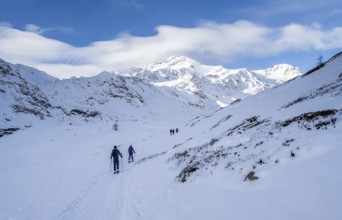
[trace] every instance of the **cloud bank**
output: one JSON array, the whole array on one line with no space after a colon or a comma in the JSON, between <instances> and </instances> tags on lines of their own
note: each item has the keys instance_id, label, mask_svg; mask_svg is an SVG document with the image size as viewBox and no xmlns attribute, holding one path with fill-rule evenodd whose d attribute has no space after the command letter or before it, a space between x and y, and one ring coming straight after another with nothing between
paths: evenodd
<instances>
[{"instance_id":1,"label":"cloud bank","mask_svg":"<svg viewBox=\"0 0 342 220\"><path fill-rule=\"evenodd\" d=\"M263 57L279 55L295 51L342 49L342 27L336 27L329 29L324 29L318 23L307 26L293 23L282 27L273 28L247 21L239 21L227 24L205 21L192 28L184 28L172 26L157 26L155 35L141 37L128 34L122 34L109 41L98 41L84 47L77 47L57 40L46 38L42 34L50 28L41 28L32 24L26 26L25 30L16 29L5 23L0 23L0 58L10 62L23 64L35 67L59 78L68 78L72 76L93 76L105 70L110 71L154 62L172 55L182 55L189 56L198 60L234 61L248 57Z\"/></svg>"}]
</instances>

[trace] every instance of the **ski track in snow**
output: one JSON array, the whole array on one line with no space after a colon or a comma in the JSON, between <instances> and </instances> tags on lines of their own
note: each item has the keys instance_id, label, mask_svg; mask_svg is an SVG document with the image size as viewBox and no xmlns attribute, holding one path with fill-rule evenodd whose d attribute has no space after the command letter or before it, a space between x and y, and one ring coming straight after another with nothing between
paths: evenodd
<instances>
[{"instance_id":1,"label":"ski track in snow","mask_svg":"<svg viewBox=\"0 0 342 220\"><path fill-rule=\"evenodd\" d=\"M100 186L99 181L100 183L100 177L96 176L95 175L94 179L88 187L81 192L81 194L68 205L67 205L66 209L61 212L58 217L58 218L62 220L77 219L78 216L83 213L86 208L87 210L87 208L91 202L92 197L96 191L96 189Z\"/></svg>"},{"instance_id":2,"label":"ski track in snow","mask_svg":"<svg viewBox=\"0 0 342 220\"><path fill-rule=\"evenodd\" d=\"M122 215L122 211L123 203L122 199L124 198L125 190L125 184L127 180L126 174L125 176L123 172L121 173L113 176L113 183L111 183L111 185L109 189L108 196L106 199L105 204L105 213L108 213L107 214L104 219L115 219L115 217L120 216Z\"/></svg>"},{"instance_id":3,"label":"ski track in snow","mask_svg":"<svg viewBox=\"0 0 342 220\"><path fill-rule=\"evenodd\" d=\"M132 181L133 179L130 172L134 165L132 164L124 164L126 167L120 174L106 173L102 176L95 176L93 181L72 201L68 204L64 210L59 213L58 219L62 220L81 219L101 219L105 220L122 219L122 220L129 219L142 219L143 215L138 209L144 209L144 200L137 201L133 201L134 198L134 194L138 192L137 187L133 184L140 183L137 181ZM96 201L96 196L98 196L101 208L96 210L92 210L93 206L99 208L99 204L94 204Z\"/></svg>"},{"instance_id":4,"label":"ski track in snow","mask_svg":"<svg viewBox=\"0 0 342 220\"><path fill-rule=\"evenodd\" d=\"M126 168L118 174L113 174L109 181L109 187L107 195L104 202L105 206L104 212L99 214L104 214L101 219L109 220L116 219L131 219L129 215L133 213L136 217L141 218L142 216L140 212L136 209L136 205L131 203L133 202L131 198L135 198L129 195L135 193L135 186L131 183L133 183L130 171L134 165L132 164L125 164Z\"/></svg>"}]
</instances>

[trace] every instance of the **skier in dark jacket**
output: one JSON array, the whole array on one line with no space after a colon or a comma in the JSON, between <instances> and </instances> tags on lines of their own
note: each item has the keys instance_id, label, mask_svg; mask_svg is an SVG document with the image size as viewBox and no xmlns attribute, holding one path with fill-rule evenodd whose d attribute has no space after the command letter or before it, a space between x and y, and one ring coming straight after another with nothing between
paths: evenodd
<instances>
[{"instance_id":1,"label":"skier in dark jacket","mask_svg":"<svg viewBox=\"0 0 342 220\"><path fill-rule=\"evenodd\" d=\"M114 146L114 149L112 150L111 157L110 156L111 160L113 157L114 170L114 174L117 173L119 173L119 155L122 159L122 155L121 153L117 148L117 146Z\"/></svg>"},{"instance_id":2,"label":"skier in dark jacket","mask_svg":"<svg viewBox=\"0 0 342 220\"><path fill-rule=\"evenodd\" d=\"M132 146L131 144L128 149L129 156L128 160L128 164L129 163L134 161L133 155L135 152L135 151Z\"/></svg>"}]
</instances>

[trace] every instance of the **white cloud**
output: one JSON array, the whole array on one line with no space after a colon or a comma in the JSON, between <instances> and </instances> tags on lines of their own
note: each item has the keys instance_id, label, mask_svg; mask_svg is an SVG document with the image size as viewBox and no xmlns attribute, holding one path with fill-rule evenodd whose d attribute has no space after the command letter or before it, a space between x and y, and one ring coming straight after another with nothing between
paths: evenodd
<instances>
[{"instance_id":1,"label":"white cloud","mask_svg":"<svg viewBox=\"0 0 342 220\"><path fill-rule=\"evenodd\" d=\"M21 61L25 63L30 62L34 63L47 62L55 62L62 58L65 55L64 52L73 50L72 46L56 40L53 40L32 32L22 31L12 28L0 26L0 56L6 59L13 60L17 60L14 62L19 62Z\"/></svg>"},{"instance_id":2,"label":"white cloud","mask_svg":"<svg viewBox=\"0 0 342 220\"><path fill-rule=\"evenodd\" d=\"M308 50L312 49L319 50L325 50L329 49L342 48L342 27L337 27L331 30L327 31L322 30L318 25L310 26L303 26L296 24L291 24L281 29L280 34L281 32L281 36L275 43L275 50L277 47L280 52L288 50Z\"/></svg>"},{"instance_id":3,"label":"white cloud","mask_svg":"<svg viewBox=\"0 0 342 220\"><path fill-rule=\"evenodd\" d=\"M25 29L26 31L35 33L40 34L41 29L42 31L41 27L38 26L33 24L27 24L25 27Z\"/></svg>"},{"instance_id":4,"label":"white cloud","mask_svg":"<svg viewBox=\"0 0 342 220\"><path fill-rule=\"evenodd\" d=\"M26 31L38 34L42 34L41 35L47 32L53 32L51 31L57 32L72 33L73 31L73 29L68 27L56 27L42 28L34 24L27 24L25 27L25 29Z\"/></svg>"},{"instance_id":5,"label":"white cloud","mask_svg":"<svg viewBox=\"0 0 342 220\"><path fill-rule=\"evenodd\" d=\"M221 24L209 21L200 23L197 27L189 28L183 28L171 26L156 26L156 34L152 36L140 37L124 34L111 41L95 42L86 47L77 47L55 40L47 38L39 34L43 29L35 25L28 25L25 32L5 25L0 26L0 58L17 63L21 63L39 68L55 76L62 78L67 78L71 76L80 75L88 76L97 74L103 70L114 70L153 62L172 55L185 55L197 59L226 61L263 56L264 57L282 54L293 51L302 51L336 49L342 48L342 27L336 27L326 31L319 25L304 26L299 24L292 24L278 28L272 28L247 21L239 21L228 24Z\"/></svg>"}]
</instances>

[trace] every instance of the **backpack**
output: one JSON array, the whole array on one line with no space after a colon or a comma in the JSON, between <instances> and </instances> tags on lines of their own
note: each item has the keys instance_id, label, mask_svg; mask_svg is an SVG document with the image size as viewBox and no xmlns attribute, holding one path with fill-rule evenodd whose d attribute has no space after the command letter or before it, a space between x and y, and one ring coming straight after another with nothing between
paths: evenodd
<instances>
[{"instance_id":1,"label":"backpack","mask_svg":"<svg viewBox=\"0 0 342 220\"><path fill-rule=\"evenodd\" d=\"M133 152L134 151L132 146L130 146L128 150L129 154L132 154Z\"/></svg>"},{"instance_id":2,"label":"backpack","mask_svg":"<svg viewBox=\"0 0 342 220\"><path fill-rule=\"evenodd\" d=\"M114 158L118 158L118 157L120 153L118 149L113 149L111 156Z\"/></svg>"}]
</instances>

